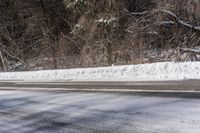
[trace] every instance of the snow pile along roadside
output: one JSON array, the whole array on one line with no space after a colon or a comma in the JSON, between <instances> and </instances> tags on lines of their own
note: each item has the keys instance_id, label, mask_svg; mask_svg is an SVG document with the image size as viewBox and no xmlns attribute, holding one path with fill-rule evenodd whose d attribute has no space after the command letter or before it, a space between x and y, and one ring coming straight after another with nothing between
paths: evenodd
<instances>
[{"instance_id":1,"label":"snow pile along roadside","mask_svg":"<svg viewBox=\"0 0 200 133\"><path fill-rule=\"evenodd\" d=\"M20 72L0 73L0 80L15 80L36 81L53 81L62 80L83 81L147 81L168 80L173 80L194 79L200 79L200 62L187 62L181 63L166 62L162 63L145 64L137 65L115 66L108 67L90 68L71 69L61 70L46 70L42 71Z\"/></svg>"}]
</instances>

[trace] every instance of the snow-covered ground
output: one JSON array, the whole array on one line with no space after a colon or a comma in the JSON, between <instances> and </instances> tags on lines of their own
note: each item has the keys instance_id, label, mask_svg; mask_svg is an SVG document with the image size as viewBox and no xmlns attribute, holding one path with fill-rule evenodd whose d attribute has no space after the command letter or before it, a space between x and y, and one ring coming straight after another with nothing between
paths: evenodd
<instances>
[{"instance_id":1,"label":"snow-covered ground","mask_svg":"<svg viewBox=\"0 0 200 133\"><path fill-rule=\"evenodd\" d=\"M162 62L164 63L142 64L136 65L114 66L107 67L91 68L68 69L62 70L46 70L42 71L20 72L0 73L0 80L10 80L41 81L56 81L60 80L81 81L148 81L173 80L194 79L200 79L200 62L186 62L180 63L166 62Z\"/></svg>"}]
</instances>

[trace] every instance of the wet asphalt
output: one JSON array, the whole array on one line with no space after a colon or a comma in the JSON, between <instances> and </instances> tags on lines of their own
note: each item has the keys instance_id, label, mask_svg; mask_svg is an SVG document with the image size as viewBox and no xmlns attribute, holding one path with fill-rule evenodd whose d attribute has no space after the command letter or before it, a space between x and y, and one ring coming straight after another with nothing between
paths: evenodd
<instances>
[{"instance_id":1,"label":"wet asphalt","mask_svg":"<svg viewBox=\"0 0 200 133\"><path fill-rule=\"evenodd\" d=\"M0 133L191 133L200 133L200 99L191 97L175 97L156 95L147 95L132 93L128 93L84 92L56 91L42 91L10 90L0 90Z\"/></svg>"}]
</instances>

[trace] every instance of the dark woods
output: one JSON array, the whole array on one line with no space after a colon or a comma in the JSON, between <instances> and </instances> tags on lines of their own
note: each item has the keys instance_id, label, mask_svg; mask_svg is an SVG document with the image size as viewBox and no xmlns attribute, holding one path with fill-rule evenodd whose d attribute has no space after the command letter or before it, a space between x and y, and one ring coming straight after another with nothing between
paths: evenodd
<instances>
[{"instance_id":1,"label":"dark woods","mask_svg":"<svg viewBox=\"0 0 200 133\"><path fill-rule=\"evenodd\" d=\"M161 61L186 61L190 55L180 52L180 48L193 48L200 45L200 7L200 2L196 0L107 0L0 0L0 67L2 71L38 70L39 69L52 69L101 66L129 64L145 63Z\"/></svg>"}]
</instances>

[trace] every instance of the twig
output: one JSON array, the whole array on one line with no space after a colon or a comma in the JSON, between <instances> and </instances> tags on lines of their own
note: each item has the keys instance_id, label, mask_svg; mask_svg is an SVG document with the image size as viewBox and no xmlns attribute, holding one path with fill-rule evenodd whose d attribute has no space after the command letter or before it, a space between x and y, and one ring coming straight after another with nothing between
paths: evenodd
<instances>
[{"instance_id":1,"label":"twig","mask_svg":"<svg viewBox=\"0 0 200 133\"><path fill-rule=\"evenodd\" d=\"M67 40L71 42L75 45L76 45L76 46L80 51L81 49L76 42L69 38L68 36L64 35L63 35Z\"/></svg>"}]
</instances>

